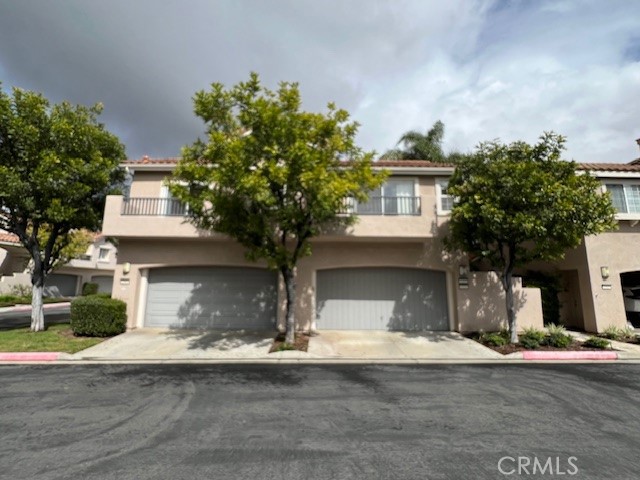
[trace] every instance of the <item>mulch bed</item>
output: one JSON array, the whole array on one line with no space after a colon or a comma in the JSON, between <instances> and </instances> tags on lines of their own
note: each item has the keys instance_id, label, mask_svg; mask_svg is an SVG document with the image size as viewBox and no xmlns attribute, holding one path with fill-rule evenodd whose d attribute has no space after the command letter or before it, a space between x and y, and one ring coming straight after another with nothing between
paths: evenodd
<instances>
[{"instance_id":1,"label":"mulch bed","mask_svg":"<svg viewBox=\"0 0 640 480\"><path fill-rule=\"evenodd\" d=\"M309 338L310 338L308 334L299 332L295 334L295 341L293 345L294 349L300 351L307 352L308 348ZM268 353L278 352L283 350L279 350L284 343L285 345L285 333L279 333L275 338L273 343Z\"/></svg>"},{"instance_id":2,"label":"mulch bed","mask_svg":"<svg viewBox=\"0 0 640 480\"><path fill-rule=\"evenodd\" d=\"M584 347L581 342L575 342L565 348L559 348L548 346L541 346L535 349L537 351L602 351L602 349ZM530 350L519 344L510 344L498 347L489 345L479 342L486 347L491 349L503 355Z\"/></svg>"}]
</instances>

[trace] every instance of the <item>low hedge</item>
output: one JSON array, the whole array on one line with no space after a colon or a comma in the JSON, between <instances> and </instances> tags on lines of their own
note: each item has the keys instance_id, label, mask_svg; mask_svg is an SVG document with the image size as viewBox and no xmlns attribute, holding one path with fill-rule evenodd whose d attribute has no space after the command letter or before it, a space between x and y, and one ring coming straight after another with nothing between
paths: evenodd
<instances>
[{"instance_id":1,"label":"low hedge","mask_svg":"<svg viewBox=\"0 0 640 480\"><path fill-rule=\"evenodd\" d=\"M71 328L75 335L81 336L104 337L117 335L125 331L127 318L126 313L126 303L120 300L100 297L93 295L92 296L80 297L75 299L71 302L70 319Z\"/></svg>"},{"instance_id":2,"label":"low hedge","mask_svg":"<svg viewBox=\"0 0 640 480\"><path fill-rule=\"evenodd\" d=\"M98 293L99 286L97 283L87 282L83 284L82 291L82 296L86 296L96 294Z\"/></svg>"}]
</instances>

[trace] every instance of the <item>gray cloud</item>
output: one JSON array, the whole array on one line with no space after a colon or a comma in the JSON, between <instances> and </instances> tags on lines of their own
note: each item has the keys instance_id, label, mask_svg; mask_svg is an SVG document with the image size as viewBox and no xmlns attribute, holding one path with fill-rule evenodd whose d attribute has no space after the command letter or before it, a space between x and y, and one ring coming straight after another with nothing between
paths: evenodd
<instances>
[{"instance_id":1,"label":"gray cloud","mask_svg":"<svg viewBox=\"0 0 640 480\"><path fill-rule=\"evenodd\" d=\"M305 108L321 111L329 100L349 110L362 125L359 139L364 148L382 151L391 146L402 132L412 128L425 129L440 117L446 123L448 147L468 150L480 140L495 138L533 140L544 129L554 129L569 136L570 156L580 160L627 161L636 156L633 139L640 134L637 96L640 84L636 24L640 8L625 1L587 2L403 1L199 1L57 0L0 0L0 77L5 89L13 85L40 91L55 102L65 99L81 103L105 103L104 121L126 144L129 156L172 156L201 133L202 125L192 112L191 96L214 81L234 84L255 69L270 88L282 80L300 82Z\"/></svg>"}]
</instances>

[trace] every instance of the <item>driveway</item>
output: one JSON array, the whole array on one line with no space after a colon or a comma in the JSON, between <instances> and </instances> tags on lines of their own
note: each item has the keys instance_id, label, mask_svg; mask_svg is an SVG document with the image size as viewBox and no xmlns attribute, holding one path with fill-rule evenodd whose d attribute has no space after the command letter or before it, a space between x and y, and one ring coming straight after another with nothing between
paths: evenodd
<instances>
[{"instance_id":1,"label":"driveway","mask_svg":"<svg viewBox=\"0 0 640 480\"><path fill-rule=\"evenodd\" d=\"M310 355L332 358L355 359L384 359L407 360L444 359L475 360L503 358L503 356L455 332L396 332L374 331L337 331L323 331L311 339L309 351Z\"/></svg>"},{"instance_id":2,"label":"driveway","mask_svg":"<svg viewBox=\"0 0 640 480\"><path fill-rule=\"evenodd\" d=\"M166 330L145 328L131 331L73 355L73 359L126 360L210 360L273 359L380 360L397 360L406 361L436 359L481 360L503 358L498 354L454 332L427 332L419 333L364 331L324 331L311 337L308 352L290 351L268 354L275 332Z\"/></svg>"}]
</instances>

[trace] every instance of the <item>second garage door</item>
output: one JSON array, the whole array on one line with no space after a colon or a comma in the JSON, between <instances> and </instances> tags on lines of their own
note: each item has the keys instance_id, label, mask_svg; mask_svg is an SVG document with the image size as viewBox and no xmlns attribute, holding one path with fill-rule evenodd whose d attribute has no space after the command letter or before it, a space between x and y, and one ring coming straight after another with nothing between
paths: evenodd
<instances>
[{"instance_id":1,"label":"second garage door","mask_svg":"<svg viewBox=\"0 0 640 480\"><path fill-rule=\"evenodd\" d=\"M145 326L152 327L231 329L275 329L277 294L277 277L275 272L257 268L209 267L189 267L187 268L164 268L150 271L145 318Z\"/></svg>"},{"instance_id":2,"label":"second garage door","mask_svg":"<svg viewBox=\"0 0 640 480\"><path fill-rule=\"evenodd\" d=\"M390 330L409 331L432 330L449 330L445 272L418 269L398 268L346 268L317 271L317 295L316 299L317 325L319 329L366 330Z\"/></svg>"}]
</instances>

